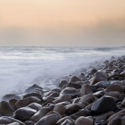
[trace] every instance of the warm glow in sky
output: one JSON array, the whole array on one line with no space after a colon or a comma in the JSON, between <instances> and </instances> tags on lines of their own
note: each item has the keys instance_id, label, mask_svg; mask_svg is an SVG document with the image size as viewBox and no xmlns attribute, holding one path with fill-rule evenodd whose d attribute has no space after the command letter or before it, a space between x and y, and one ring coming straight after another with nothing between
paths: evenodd
<instances>
[{"instance_id":1,"label":"warm glow in sky","mask_svg":"<svg viewBox=\"0 0 125 125\"><path fill-rule=\"evenodd\" d=\"M107 38L105 39L113 43L114 38L112 39L113 35L119 39L120 37L121 45L125 45L124 43L125 37L125 0L119 0L121 1L115 0L0 0L0 41L0 45L72 45L72 42L76 45L89 45L93 40L93 44L96 39L95 45L97 44L103 45L104 39L102 41L102 38ZM23 43L17 43L16 41L19 41ZM108 34L104 34L108 32L106 31L110 32ZM97 39L99 36L101 39ZM34 38L29 38L31 36ZM91 38L88 37L91 35ZM75 43L75 39L77 42ZM84 41L88 41L87 43ZM115 44L117 45L115 40Z\"/></svg>"}]
</instances>

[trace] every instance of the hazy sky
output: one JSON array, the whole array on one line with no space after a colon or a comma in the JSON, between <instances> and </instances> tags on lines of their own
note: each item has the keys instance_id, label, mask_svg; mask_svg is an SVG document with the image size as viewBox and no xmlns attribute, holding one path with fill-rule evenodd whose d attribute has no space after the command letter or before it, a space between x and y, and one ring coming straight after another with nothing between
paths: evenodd
<instances>
[{"instance_id":1,"label":"hazy sky","mask_svg":"<svg viewBox=\"0 0 125 125\"><path fill-rule=\"evenodd\" d=\"M125 45L125 0L68 0L0 0L0 46L15 46L19 45L23 46L27 45L35 46L33 45L42 46L99 46L120 46Z\"/></svg>"}]
</instances>

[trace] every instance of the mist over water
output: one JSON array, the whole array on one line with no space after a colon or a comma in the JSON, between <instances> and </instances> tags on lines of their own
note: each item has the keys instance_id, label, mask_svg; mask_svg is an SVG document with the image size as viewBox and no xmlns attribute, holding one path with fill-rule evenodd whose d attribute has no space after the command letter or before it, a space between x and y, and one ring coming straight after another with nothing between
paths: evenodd
<instances>
[{"instance_id":1,"label":"mist over water","mask_svg":"<svg viewBox=\"0 0 125 125\"><path fill-rule=\"evenodd\" d=\"M115 47L106 48L80 47L0 47L0 96L4 96L3 95L8 93L22 91L27 87L33 84L39 84L43 87L53 88L55 85L56 80L64 76L69 75L76 71L80 70L82 68L86 67L86 65L93 62L99 60L97 61L108 59L112 56L121 56L125 54L125 47Z\"/></svg>"}]
</instances>

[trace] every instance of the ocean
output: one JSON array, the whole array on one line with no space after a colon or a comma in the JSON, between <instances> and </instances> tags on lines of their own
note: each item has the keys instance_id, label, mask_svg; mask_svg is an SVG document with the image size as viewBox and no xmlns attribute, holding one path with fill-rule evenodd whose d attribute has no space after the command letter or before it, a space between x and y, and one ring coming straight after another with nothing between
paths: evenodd
<instances>
[{"instance_id":1,"label":"ocean","mask_svg":"<svg viewBox=\"0 0 125 125\"><path fill-rule=\"evenodd\" d=\"M44 88L53 88L57 85L56 84L60 79L77 71L77 72L81 72L81 69L86 67L88 65L96 61L100 61L108 59L112 56L120 56L125 55L125 47L40 47L28 46L26 47L0 47L0 96L11 93L20 93L25 90L23 89L34 84L38 84L42 86Z\"/></svg>"}]
</instances>

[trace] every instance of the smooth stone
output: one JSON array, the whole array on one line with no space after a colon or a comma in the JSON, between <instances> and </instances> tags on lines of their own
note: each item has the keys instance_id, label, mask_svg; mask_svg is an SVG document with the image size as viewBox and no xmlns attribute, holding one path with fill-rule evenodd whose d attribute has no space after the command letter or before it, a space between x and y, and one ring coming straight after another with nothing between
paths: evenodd
<instances>
[{"instance_id":1,"label":"smooth stone","mask_svg":"<svg viewBox=\"0 0 125 125\"><path fill-rule=\"evenodd\" d=\"M78 94L78 90L72 87L67 87L61 91L60 94L61 95L70 95L72 99L73 98L76 97L80 94Z\"/></svg>"},{"instance_id":2,"label":"smooth stone","mask_svg":"<svg viewBox=\"0 0 125 125\"><path fill-rule=\"evenodd\" d=\"M98 82L95 84L93 85L97 88L107 88L109 86L109 82L105 81L101 81L99 82Z\"/></svg>"},{"instance_id":3,"label":"smooth stone","mask_svg":"<svg viewBox=\"0 0 125 125\"><path fill-rule=\"evenodd\" d=\"M104 90L100 90L102 91L98 91L94 93L93 92L93 96L97 97L98 98L102 97L105 93Z\"/></svg>"},{"instance_id":4,"label":"smooth stone","mask_svg":"<svg viewBox=\"0 0 125 125\"><path fill-rule=\"evenodd\" d=\"M42 91L43 88L36 84L35 84L31 86L25 90L26 93L30 93L36 90L36 89L40 89Z\"/></svg>"},{"instance_id":5,"label":"smooth stone","mask_svg":"<svg viewBox=\"0 0 125 125\"><path fill-rule=\"evenodd\" d=\"M66 106L66 114L69 115L70 115L78 111L79 111L79 109L83 108L77 103L73 103L75 104L70 104Z\"/></svg>"},{"instance_id":6,"label":"smooth stone","mask_svg":"<svg viewBox=\"0 0 125 125\"><path fill-rule=\"evenodd\" d=\"M59 117L55 114L49 114L51 115L47 115L43 117L36 123L34 124L37 125L55 125L56 123L59 119Z\"/></svg>"},{"instance_id":7,"label":"smooth stone","mask_svg":"<svg viewBox=\"0 0 125 125\"><path fill-rule=\"evenodd\" d=\"M17 108L15 104L18 100L14 99L10 99L12 100L9 100L10 107L11 107L14 112Z\"/></svg>"},{"instance_id":8,"label":"smooth stone","mask_svg":"<svg viewBox=\"0 0 125 125\"><path fill-rule=\"evenodd\" d=\"M96 115L105 113L109 111L113 111L117 109L116 103L112 97L108 96L104 96L102 97L96 101L94 103L91 108L92 113Z\"/></svg>"},{"instance_id":9,"label":"smooth stone","mask_svg":"<svg viewBox=\"0 0 125 125\"><path fill-rule=\"evenodd\" d=\"M66 119L61 125L74 125L74 124L70 119Z\"/></svg>"},{"instance_id":10,"label":"smooth stone","mask_svg":"<svg viewBox=\"0 0 125 125\"><path fill-rule=\"evenodd\" d=\"M95 97L91 94L87 94L87 95L82 96L79 102L88 102L89 104L93 102L94 98Z\"/></svg>"},{"instance_id":11,"label":"smooth stone","mask_svg":"<svg viewBox=\"0 0 125 125\"><path fill-rule=\"evenodd\" d=\"M66 101L62 102L56 104L60 104L64 106L71 104L70 102Z\"/></svg>"},{"instance_id":12,"label":"smooth stone","mask_svg":"<svg viewBox=\"0 0 125 125\"><path fill-rule=\"evenodd\" d=\"M98 82L103 81L107 81L107 77L105 73L101 71L97 71L93 76L90 83L92 85L96 84Z\"/></svg>"},{"instance_id":13,"label":"smooth stone","mask_svg":"<svg viewBox=\"0 0 125 125\"><path fill-rule=\"evenodd\" d=\"M70 78L69 82L73 82L82 81L76 76L74 76Z\"/></svg>"},{"instance_id":14,"label":"smooth stone","mask_svg":"<svg viewBox=\"0 0 125 125\"><path fill-rule=\"evenodd\" d=\"M60 96L56 98L53 102L56 103L58 103L66 101L71 102L71 96L69 95L60 95Z\"/></svg>"},{"instance_id":15,"label":"smooth stone","mask_svg":"<svg viewBox=\"0 0 125 125\"><path fill-rule=\"evenodd\" d=\"M69 116L71 117L71 118L75 120L81 116L86 116L87 115L85 110L83 109L82 109L77 112Z\"/></svg>"},{"instance_id":16,"label":"smooth stone","mask_svg":"<svg viewBox=\"0 0 125 125\"><path fill-rule=\"evenodd\" d=\"M33 125L36 124L32 121L25 121L25 125Z\"/></svg>"},{"instance_id":17,"label":"smooth stone","mask_svg":"<svg viewBox=\"0 0 125 125\"><path fill-rule=\"evenodd\" d=\"M17 109L18 108L24 107L30 104L31 103L41 103L41 100L36 97L32 96L30 97L18 100L15 105L16 105Z\"/></svg>"},{"instance_id":18,"label":"smooth stone","mask_svg":"<svg viewBox=\"0 0 125 125\"><path fill-rule=\"evenodd\" d=\"M108 86L106 90L106 92L114 91L118 91L120 93L124 93L124 87L120 86L122 85L114 84L112 84Z\"/></svg>"},{"instance_id":19,"label":"smooth stone","mask_svg":"<svg viewBox=\"0 0 125 125\"><path fill-rule=\"evenodd\" d=\"M82 116L80 117L75 121L75 125L93 125L93 118L91 116L87 117Z\"/></svg>"},{"instance_id":20,"label":"smooth stone","mask_svg":"<svg viewBox=\"0 0 125 125\"><path fill-rule=\"evenodd\" d=\"M105 95L107 96L111 96L117 98L119 98L120 94L118 91L109 91L111 92L106 92Z\"/></svg>"},{"instance_id":21,"label":"smooth stone","mask_svg":"<svg viewBox=\"0 0 125 125\"><path fill-rule=\"evenodd\" d=\"M32 97L32 96L36 97L41 100L41 103L43 101L42 96L39 92L31 92L33 93L29 93L23 96L23 98L25 98Z\"/></svg>"},{"instance_id":22,"label":"smooth stone","mask_svg":"<svg viewBox=\"0 0 125 125\"><path fill-rule=\"evenodd\" d=\"M62 118L57 121L56 125L61 125L64 121L68 119L74 123L74 121L70 116L66 116Z\"/></svg>"},{"instance_id":23,"label":"smooth stone","mask_svg":"<svg viewBox=\"0 0 125 125\"><path fill-rule=\"evenodd\" d=\"M66 110L64 106L60 104L56 104L53 110L54 111L58 112L61 116L62 115L66 113Z\"/></svg>"},{"instance_id":24,"label":"smooth stone","mask_svg":"<svg viewBox=\"0 0 125 125\"><path fill-rule=\"evenodd\" d=\"M1 125L5 124L9 124L15 122L19 123L19 125L26 125L24 123L16 119L9 117L5 116L1 116L3 117L0 117L0 123Z\"/></svg>"},{"instance_id":25,"label":"smooth stone","mask_svg":"<svg viewBox=\"0 0 125 125\"><path fill-rule=\"evenodd\" d=\"M76 83L72 82L70 82L65 86L68 87L72 87L76 89L80 89L81 87L81 85L80 85L75 82Z\"/></svg>"},{"instance_id":26,"label":"smooth stone","mask_svg":"<svg viewBox=\"0 0 125 125\"><path fill-rule=\"evenodd\" d=\"M36 112L37 111L28 107L24 107L22 108L17 109L14 113L14 118L15 118L23 122L24 122L30 119Z\"/></svg>"},{"instance_id":27,"label":"smooth stone","mask_svg":"<svg viewBox=\"0 0 125 125\"><path fill-rule=\"evenodd\" d=\"M47 107L44 107L42 108L31 117L30 120L34 122L37 122L49 112L51 111L51 109Z\"/></svg>"},{"instance_id":28,"label":"smooth stone","mask_svg":"<svg viewBox=\"0 0 125 125\"><path fill-rule=\"evenodd\" d=\"M3 101L7 101L13 99L19 100L20 98L21 97L15 94L7 94L3 96L1 100Z\"/></svg>"},{"instance_id":29,"label":"smooth stone","mask_svg":"<svg viewBox=\"0 0 125 125\"><path fill-rule=\"evenodd\" d=\"M37 103L32 103L27 106L38 111L38 109L39 111L42 107L43 106Z\"/></svg>"},{"instance_id":30,"label":"smooth stone","mask_svg":"<svg viewBox=\"0 0 125 125\"><path fill-rule=\"evenodd\" d=\"M69 83L65 80L63 80L59 83L58 87L63 88L64 84L65 85Z\"/></svg>"},{"instance_id":31,"label":"smooth stone","mask_svg":"<svg viewBox=\"0 0 125 125\"><path fill-rule=\"evenodd\" d=\"M14 123L6 124L9 125L21 125L17 122L12 122Z\"/></svg>"},{"instance_id":32,"label":"smooth stone","mask_svg":"<svg viewBox=\"0 0 125 125\"><path fill-rule=\"evenodd\" d=\"M55 92L56 92L60 93L61 91L62 90L58 87L56 88L55 88L50 91Z\"/></svg>"},{"instance_id":33,"label":"smooth stone","mask_svg":"<svg viewBox=\"0 0 125 125\"><path fill-rule=\"evenodd\" d=\"M125 97L124 99L121 103L121 107L125 107Z\"/></svg>"},{"instance_id":34,"label":"smooth stone","mask_svg":"<svg viewBox=\"0 0 125 125\"><path fill-rule=\"evenodd\" d=\"M3 115L7 116L11 116L13 113L13 111L8 102L2 101L0 104L0 115L5 116Z\"/></svg>"},{"instance_id":35,"label":"smooth stone","mask_svg":"<svg viewBox=\"0 0 125 125\"><path fill-rule=\"evenodd\" d=\"M81 96L93 93L93 87L91 85L85 84L85 86L84 84L80 90L80 96Z\"/></svg>"}]
</instances>

